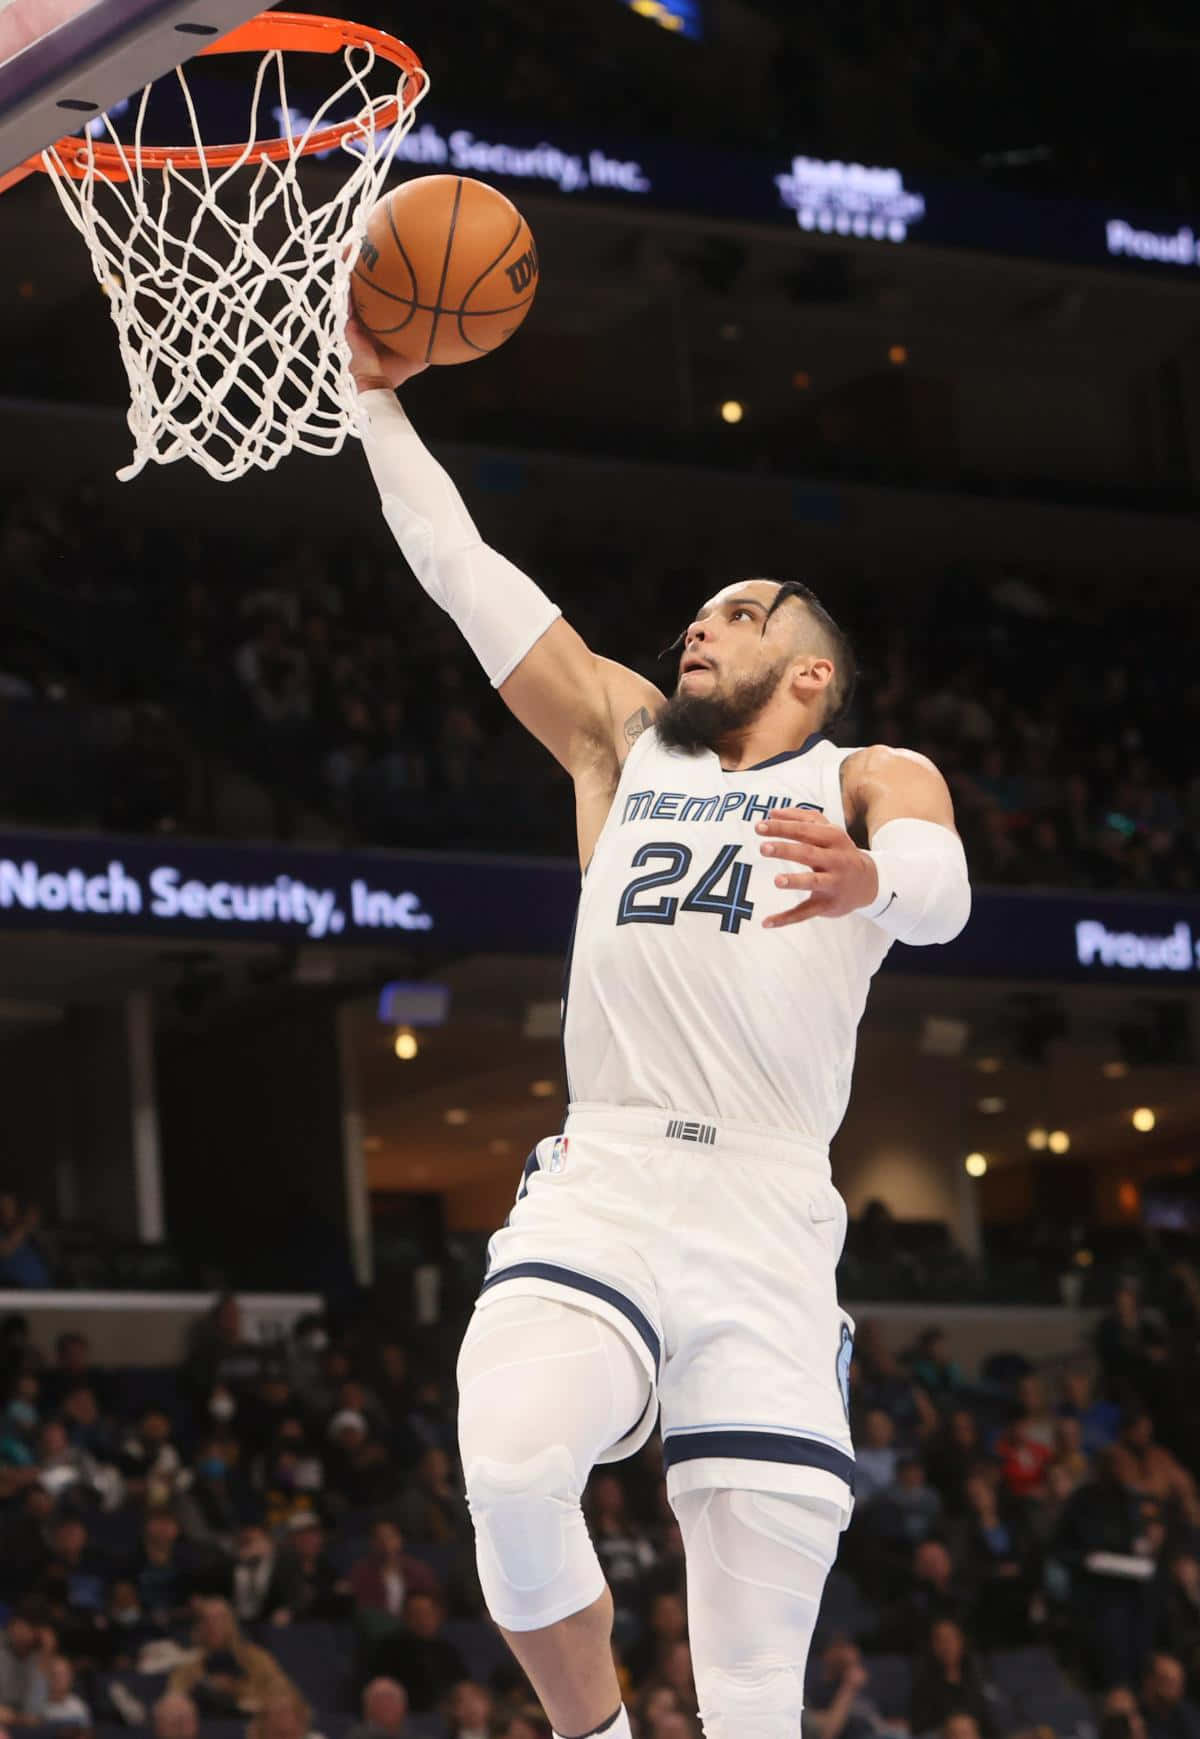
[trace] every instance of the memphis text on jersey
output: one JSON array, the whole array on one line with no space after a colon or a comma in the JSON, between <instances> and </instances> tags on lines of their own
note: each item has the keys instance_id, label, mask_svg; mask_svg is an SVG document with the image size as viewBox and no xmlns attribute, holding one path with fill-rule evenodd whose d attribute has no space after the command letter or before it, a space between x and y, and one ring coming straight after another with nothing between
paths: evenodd
<instances>
[{"instance_id":1,"label":"memphis text on jersey","mask_svg":"<svg viewBox=\"0 0 1200 1739\"><path fill-rule=\"evenodd\" d=\"M764 796L735 790L720 792L705 796L669 791L657 792L653 789L631 792L624 801L621 824L649 820L668 820L686 822L723 822L734 817L749 822L764 818L776 807L791 807L823 814L823 805L807 802L798 803L791 797L772 794Z\"/></svg>"}]
</instances>

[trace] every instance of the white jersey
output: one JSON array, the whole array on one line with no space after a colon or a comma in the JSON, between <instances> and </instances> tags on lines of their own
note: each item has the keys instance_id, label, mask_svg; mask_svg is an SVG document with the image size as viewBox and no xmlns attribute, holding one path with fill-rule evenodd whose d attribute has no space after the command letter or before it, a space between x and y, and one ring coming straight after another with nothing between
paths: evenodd
<instances>
[{"instance_id":1,"label":"white jersey","mask_svg":"<svg viewBox=\"0 0 1200 1739\"><path fill-rule=\"evenodd\" d=\"M886 932L857 913L770 930L761 919L796 905L797 892L774 887L774 876L800 866L763 856L755 823L776 807L803 807L845 826L839 767L853 749L838 748L822 737L750 769L725 771L713 750L690 754L664 747L652 726L634 743L584 879L564 991L564 1045L571 1106L651 1107L693 1118L790 1134L826 1148L846 1112L859 1024L871 979L891 944Z\"/></svg>"}]
</instances>

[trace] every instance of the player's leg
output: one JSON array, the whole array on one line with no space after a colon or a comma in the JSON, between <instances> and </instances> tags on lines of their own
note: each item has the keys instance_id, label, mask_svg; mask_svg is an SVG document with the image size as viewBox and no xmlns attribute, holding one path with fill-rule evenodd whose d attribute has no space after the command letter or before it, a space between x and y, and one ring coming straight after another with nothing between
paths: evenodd
<instances>
[{"instance_id":1,"label":"player's leg","mask_svg":"<svg viewBox=\"0 0 1200 1739\"><path fill-rule=\"evenodd\" d=\"M650 1377L628 1343L610 1322L590 1312L544 1297L497 1298L472 1317L459 1358L459 1437L466 1487L475 1529L480 1580L488 1610L533 1684L557 1734L564 1739L595 1733L622 1739L629 1733L611 1653L612 1601L583 1517L580 1497L595 1459L633 1429L650 1399Z\"/></svg>"},{"instance_id":2,"label":"player's leg","mask_svg":"<svg viewBox=\"0 0 1200 1739\"><path fill-rule=\"evenodd\" d=\"M838 1548L843 1511L834 1503L803 1495L707 1488L680 1493L673 1501L685 1544L690 1644L705 1739L795 1739L801 1728L805 1669L825 1582Z\"/></svg>"}]
</instances>

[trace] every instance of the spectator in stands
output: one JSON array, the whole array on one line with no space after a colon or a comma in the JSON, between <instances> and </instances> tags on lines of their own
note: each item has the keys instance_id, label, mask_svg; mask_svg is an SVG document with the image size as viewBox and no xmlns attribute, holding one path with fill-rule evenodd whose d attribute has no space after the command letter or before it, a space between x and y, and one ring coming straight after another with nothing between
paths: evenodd
<instances>
[{"instance_id":1,"label":"spectator in stands","mask_svg":"<svg viewBox=\"0 0 1200 1739\"><path fill-rule=\"evenodd\" d=\"M665 1651L660 1671L660 1680L675 1691L683 1708L690 1713L697 1710L697 1700L692 1659L689 1642L678 1640L669 1645Z\"/></svg>"},{"instance_id":2,"label":"spectator in stands","mask_svg":"<svg viewBox=\"0 0 1200 1739\"><path fill-rule=\"evenodd\" d=\"M1082 1443L1082 1427L1079 1418L1062 1415L1055 1420L1054 1443L1054 1456L1046 1474L1057 1472L1064 1476L1067 1491L1075 1490L1090 1477L1091 1463Z\"/></svg>"},{"instance_id":3,"label":"spectator in stands","mask_svg":"<svg viewBox=\"0 0 1200 1739\"><path fill-rule=\"evenodd\" d=\"M927 1641L932 1624L942 1617L964 1624L969 1608L968 1594L962 1580L956 1573L950 1552L942 1541L929 1539L920 1543L913 1552L908 1587L881 1619L879 1640L881 1646L897 1652L913 1652Z\"/></svg>"},{"instance_id":4,"label":"spectator in stands","mask_svg":"<svg viewBox=\"0 0 1200 1739\"><path fill-rule=\"evenodd\" d=\"M1130 1276L1119 1283L1114 1295L1112 1310L1100 1322L1096 1331L1096 1349L1109 1394L1118 1400L1132 1393L1147 1403L1159 1392L1162 1365L1167 1356L1166 1337L1158 1322L1141 1307L1139 1283Z\"/></svg>"},{"instance_id":5,"label":"spectator in stands","mask_svg":"<svg viewBox=\"0 0 1200 1739\"><path fill-rule=\"evenodd\" d=\"M148 1510L170 1503L178 1487L182 1466L180 1454L172 1439L171 1423L167 1414L158 1408L150 1408L143 1415L138 1427L123 1437L118 1446L117 1467L123 1478L129 1495L144 1502Z\"/></svg>"},{"instance_id":6,"label":"spectator in stands","mask_svg":"<svg viewBox=\"0 0 1200 1739\"><path fill-rule=\"evenodd\" d=\"M237 1619L244 1624L253 1624L263 1620L275 1620L281 1612L292 1612L302 1597L302 1591L291 1561L278 1553L266 1528L258 1523L252 1522L243 1526L239 1532L235 1559L230 1568L228 1593Z\"/></svg>"},{"instance_id":7,"label":"spectator in stands","mask_svg":"<svg viewBox=\"0 0 1200 1739\"><path fill-rule=\"evenodd\" d=\"M856 1444L855 1487L856 1503L864 1504L893 1484L897 1476L899 1456L895 1443L896 1427L889 1415L881 1409L873 1408L867 1412L863 1425L861 1442Z\"/></svg>"},{"instance_id":8,"label":"spectator in stands","mask_svg":"<svg viewBox=\"0 0 1200 1739\"><path fill-rule=\"evenodd\" d=\"M872 1500L863 1518L863 1527L882 1540L908 1548L929 1537L941 1520L942 1506L938 1493L927 1483L924 1462L915 1454L900 1459L895 1481Z\"/></svg>"},{"instance_id":9,"label":"spectator in stands","mask_svg":"<svg viewBox=\"0 0 1200 1739\"><path fill-rule=\"evenodd\" d=\"M128 1578L134 1583L143 1614L152 1625L165 1628L182 1616L196 1585L199 1563L194 1549L180 1538L180 1525L169 1510L161 1509L149 1512L143 1525L141 1541L129 1565Z\"/></svg>"},{"instance_id":10,"label":"spectator in stands","mask_svg":"<svg viewBox=\"0 0 1200 1739\"><path fill-rule=\"evenodd\" d=\"M1019 1502L1039 1498L1044 1493L1046 1471L1053 1458L1053 1425L1045 1430L1046 1421L1031 1418L1025 1407L1018 1403L1010 1423L996 1438L993 1448L1007 1493Z\"/></svg>"},{"instance_id":11,"label":"spectator in stands","mask_svg":"<svg viewBox=\"0 0 1200 1739\"><path fill-rule=\"evenodd\" d=\"M1095 1395L1093 1374L1090 1366L1078 1365L1068 1369L1063 1376L1063 1396L1059 1409L1060 1415L1079 1421L1082 1449L1089 1457L1108 1447L1116 1440L1120 1425L1120 1408L1116 1402Z\"/></svg>"},{"instance_id":12,"label":"spectator in stands","mask_svg":"<svg viewBox=\"0 0 1200 1739\"><path fill-rule=\"evenodd\" d=\"M48 1698L47 1666L57 1653L57 1639L51 1631L39 1628L19 1612L11 1616L0 1638L0 1721L7 1725L15 1721L36 1722Z\"/></svg>"},{"instance_id":13,"label":"spectator in stands","mask_svg":"<svg viewBox=\"0 0 1200 1739\"><path fill-rule=\"evenodd\" d=\"M0 1289L19 1290L47 1289L51 1283L50 1273L37 1241L40 1218L37 1208L31 1204L22 1209L16 1196L10 1193L2 1193L0 1197Z\"/></svg>"},{"instance_id":14,"label":"spectator in stands","mask_svg":"<svg viewBox=\"0 0 1200 1739\"><path fill-rule=\"evenodd\" d=\"M46 1662L47 1700L40 1713L39 1724L60 1730L75 1729L89 1729L92 1724L91 1711L83 1699L76 1693L74 1669L70 1661L60 1655L54 1655Z\"/></svg>"},{"instance_id":15,"label":"spectator in stands","mask_svg":"<svg viewBox=\"0 0 1200 1739\"><path fill-rule=\"evenodd\" d=\"M457 1648L442 1634L447 1613L438 1594L410 1592L405 1602L403 1627L381 1636L370 1653L373 1674L397 1679L405 1686L413 1712L424 1713L438 1706L456 1683L468 1676L465 1665Z\"/></svg>"},{"instance_id":16,"label":"spectator in stands","mask_svg":"<svg viewBox=\"0 0 1200 1739\"><path fill-rule=\"evenodd\" d=\"M1193 1684L1200 1684L1200 1561L1192 1550L1176 1550L1170 1559L1164 1610L1162 1618L1161 1640L1169 1653L1182 1661Z\"/></svg>"},{"instance_id":17,"label":"spectator in stands","mask_svg":"<svg viewBox=\"0 0 1200 1739\"><path fill-rule=\"evenodd\" d=\"M54 1523L51 1534L51 1556L39 1579L34 1592L57 1627L64 1650L74 1656L94 1655L98 1631L106 1628L107 1582L106 1566L97 1553L89 1548L88 1529L79 1517L66 1513Z\"/></svg>"},{"instance_id":18,"label":"spectator in stands","mask_svg":"<svg viewBox=\"0 0 1200 1739\"><path fill-rule=\"evenodd\" d=\"M1155 1601L1150 1597L1162 1538L1161 1524L1147 1526L1141 1503L1127 1490L1118 1475L1114 1449L1097 1458L1095 1477L1067 1502L1053 1553L1071 1575L1071 1615L1079 1631L1085 1663L1095 1682L1102 1688L1139 1682L1148 1659L1156 1622Z\"/></svg>"},{"instance_id":19,"label":"spectator in stands","mask_svg":"<svg viewBox=\"0 0 1200 1739\"><path fill-rule=\"evenodd\" d=\"M1030 1590L1025 1564L1028 1555L1029 1529L1019 1506L1000 1507L995 1470L981 1469L967 1481L967 1507L960 1558L974 1593L973 1626L979 1641L988 1647L1019 1646L1027 1640Z\"/></svg>"},{"instance_id":20,"label":"spectator in stands","mask_svg":"<svg viewBox=\"0 0 1200 1739\"><path fill-rule=\"evenodd\" d=\"M102 1416L95 1391L88 1384L77 1384L68 1390L61 1403L60 1417L67 1431L71 1444L89 1454L98 1466L114 1464L116 1453L112 1428Z\"/></svg>"},{"instance_id":21,"label":"spectator in stands","mask_svg":"<svg viewBox=\"0 0 1200 1739\"><path fill-rule=\"evenodd\" d=\"M308 1515L320 1500L325 1482L324 1463L310 1443L303 1421L297 1417L288 1417L281 1425L273 1445L260 1464L258 1482L263 1490L268 1522L275 1527L287 1525L294 1517Z\"/></svg>"},{"instance_id":22,"label":"spectator in stands","mask_svg":"<svg viewBox=\"0 0 1200 1739\"><path fill-rule=\"evenodd\" d=\"M1101 1706L1100 1739L1147 1739L1144 1718L1133 1691L1127 1686L1116 1686L1106 1693Z\"/></svg>"},{"instance_id":23,"label":"spectator in stands","mask_svg":"<svg viewBox=\"0 0 1200 1739\"><path fill-rule=\"evenodd\" d=\"M464 1494L452 1475L452 1460L443 1448L433 1446L423 1450L415 1471L396 1507L396 1517L407 1538L422 1544L463 1544L473 1540L471 1521Z\"/></svg>"},{"instance_id":24,"label":"spectator in stands","mask_svg":"<svg viewBox=\"0 0 1200 1739\"><path fill-rule=\"evenodd\" d=\"M239 1470L240 1450L235 1440L227 1437L213 1437L199 1446L193 1468L193 1484L180 1494L175 1506L183 1528L190 1541L225 1552L231 1549L239 1527L253 1506L249 1492Z\"/></svg>"},{"instance_id":25,"label":"spectator in stands","mask_svg":"<svg viewBox=\"0 0 1200 1739\"><path fill-rule=\"evenodd\" d=\"M155 1703L152 1714L153 1728L153 1739L198 1739L199 1717L196 1705L190 1697L180 1692L168 1692Z\"/></svg>"},{"instance_id":26,"label":"spectator in stands","mask_svg":"<svg viewBox=\"0 0 1200 1739\"><path fill-rule=\"evenodd\" d=\"M681 1594L673 1592L660 1592L653 1597L649 1605L648 1622L640 1637L626 1650L626 1660L633 1683L638 1684L658 1677L662 1670L667 1652L674 1643L687 1638L687 1615L685 1602Z\"/></svg>"},{"instance_id":27,"label":"spectator in stands","mask_svg":"<svg viewBox=\"0 0 1200 1739\"><path fill-rule=\"evenodd\" d=\"M962 1628L953 1620L943 1617L931 1626L924 1655L915 1668L908 1721L911 1730L919 1736L941 1727L953 1715L966 1713L973 1718L983 1739L991 1739L997 1730L989 1699L989 1690L976 1663L968 1652Z\"/></svg>"},{"instance_id":28,"label":"spectator in stands","mask_svg":"<svg viewBox=\"0 0 1200 1739\"><path fill-rule=\"evenodd\" d=\"M194 1630L195 1651L191 1660L177 1667L170 1675L169 1689L189 1694L204 1715L225 1718L260 1712L272 1698L290 1693L299 1695L273 1657L263 1649L246 1641L240 1633L228 1601L208 1597L196 1603L197 1618Z\"/></svg>"},{"instance_id":29,"label":"spectator in stands","mask_svg":"<svg viewBox=\"0 0 1200 1739\"><path fill-rule=\"evenodd\" d=\"M55 1347L55 1363L41 1374L44 1403L48 1411L58 1408L71 1390L81 1386L91 1388L103 1404L106 1400L106 1380L102 1372L94 1367L91 1344L86 1335L77 1331L69 1331L58 1336Z\"/></svg>"},{"instance_id":30,"label":"spectator in stands","mask_svg":"<svg viewBox=\"0 0 1200 1739\"><path fill-rule=\"evenodd\" d=\"M1147 1411L1136 1411L1123 1424L1118 1442L1112 1451L1112 1465L1116 1476L1129 1491L1157 1499L1191 1527L1200 1526L1200 1500L1194 1478L1168 1450L1156 1442L1152 1417Z\"/></svg>"},{"instance_id":31,"label":"spectator in stands","mask_svg":"<svg viewBox=\"0 0 1200 1739\"><path fill-rule=\"evenodd\" d=\"M640 1579L654 1565L655 1553L646 1531L629 1513L624 1487L614 1474L598 1471L590 1478L583 1501L583 1509L598 1557L612 1592L615 1611L614 1631L619 1643L625 1641L636 1629Z\"/></svg>"},{"instance_id":32,"label":"spectator in stands","mask_svg":"<svg viewBox=\"0 0 1200 1739\"><path fill-rule=\"evenodd\" d=\"M84 1449L72 1447L65 1427L56 1419L43 1424L38 1436L38 1462L39 1476L57 1496L74 1487L80 1496L99 1497L104 1482L101 1477L101 1470L91 1455Z\"/></svg>"},{"instance_id":33,"label":"spectator in stands","mask_svg":"<svg viewBox=\"0 0 1200 1739\"><path fill-rule=\"evenodd\" d=\"M804 1728L806 1735L811 1727L815 1739L874 1739L878 1736L896 1733L895 1725L886 1720L870 1696L870 1675L857 1645L845 1637L834 1637L823 1649L806 1693Z\"/></svg>"},{"instance_id":34,"label":"spectator in stands","mask_svg":"<svg viewBox=\"0 0 1200 1739\"><path fill-rule=\"evenodd\" d=\"M347 1616L353 1608L354 1599L350 1582L339 1575L328 1555L325 1530L314 1512L297 1511L289 1518L286 1541L280 1549L280 1562L292 1591L289 1604L275 1613L275 1622L281 1624L304 1619L329 1620Z\"/></svg>"},{"instance_id":35,"label":"spectator in stands","mask_svg":"<svg viewBox=\"0 0 1200 1739\"><path fill-rule=\"evenodd\" d=\"M1169 1654L1157 1651L1151 1658L1142 1691L1142 1706L1148 1739L1200 1739L1200 1711L1186 1696L1186 1675L1182 1661Z\"/></svg>"},{"instance_id":36,"label":"spectator in stands","mask_svg":"<svg viewBox=\"0 0 1200 1739\"><path fill-rule=\"evenodd\" d=\"M26 1483L19 1497L20 1508L5 1520L0 1535L0 1589L11 1602L19 1601L34 1584L48 1561L50 1552L50 1522L54 1511L55 1497L39 1480Z\"/></svg>"},{"instance_id":37,"label":"spectator in stands","mask_svg":"<svg viewBox=\"0 0 1200 1739\"><path fill-rule=\"evenodd\" d=\"M185 1380L195 1396L209 1398L218 1387L235 1397L254 1387L264 1366L264 1349L244 1339L241 1312L236 1296L227 1293L221 1296L207 1314L196 1323L189 1336L189 1350L184 1370Z\"/></svg>"},{"instance_id":38,"label":"spectator in stands","mask_svg":"<svg viewBox=\"0 0 1200 1739\"><path fill-rule=\"evenodd\" d=\"M335 1414L329 1425L330 1451L327 1473L327 1489L345 1506L353 1509L368 1508L375 1504L385 1502L394 1494L396 1481L395 1472L385 1445L371 1437L368 1421L362 1413L344 1409Z\"/></svg>"},{"instance_id":39,"label":"spectator in stands","mask_svg":"<svg viewBox=\"0 0 1200 1739\"><path fill-rule=\"evenodd\" d=\"M471 1680L464 1680L454 1687L450 1698L448 1714L449 1739L489 1739L493 1714L493 1697L487 1688Z\"/></svg>"},{"instance_id":40,"label":"spectator in stands","mask_svg":"<svg viewBox=\"0 0 1200 1739\"><path fill-rule=\"evenodd\" d=\"M144 1644L157 1634L161 1634L143 1611L135 1582L120 1577L113 1584L109 1592L107 1611L109 1665L116 1667L125 1667L132 1664Z\"/></svg>"},{"instance_id":41,"label":"spectator in stands","mask_svg":"<svg viewBox=\"0 0 1200 1739\"><path fill-rule=\"evenodd\" d=\"M430 1567L405 1552L403 1534L394 1523L384 1520L372 1526L369 1553L351 1568L349 1582L357 1613L397 1622L403 1617L408 1597L414 1593L435 1594L438 1581Z\"/></svg>"},{"instance_id":42,"label":"spectator in stands","mask_svg":"<svg viewBox=\"0 0 1200 1739\"><path fill-rule=\"evenodd\" d=\"M406 1730L409 1702L404 1686L392 1678L380 1677L372 1680L363 1690L361 1708L361 1720L350 1729L347 1739L400 1739Z\"/></svg>"},{"instance_id":43,"label":"spectator in stands","mask_svg":"<svg viewBox=\"0 0 1200 1739\"><path fill-rule=\"evenodd\" d=\"M948 1338L943 1330L934 1325L923 1332L909 1356L909 1363L914 1382L931 1396L945 1398L964 1387L964 1378L960 1367L950 1354Z\"/></svg>"},{"instance_id":44,"label":"spectator in stands","mask_svg":"<svg viewBox=\"0 0 1200 1739\"><path fill-rule=\"evenodd\" d=\"M857 1407L863 1411L878 1408L894 1420L899 1431L914 1425L916 1412L912 1394L911 1380L906 1377L885 1341L880 1323L874 1319L868 1319L858 1325L851 1368L852 1389Z\"/></svg>"},{"instance_id":45,"label":"spectator in stands","mask_svg":"<svg viewBox=\"0 0 1200 1739\"><path fill-rule=\"evenodd\" d=\"M966 1507L966 1485L985 1458L977 1419L970 1410L961 1407L954 1410L931 1439L925 1458L930 1479L940 1493L946 1508L952 1514L962 1514Z\"/></svg>"},{"instance_id":46,"label":"spectator in stands","mask_svg":"<svg viewBox=\"0 0 1200 1739\"><path fill-rule=\"evenodd\" d=\"M292 1689L272 1696L249 1722L246 1731L246 1739L322 1739L322 1736L313 1732L311 1714L305 1699Z\"/></svg>"}]
</instances>

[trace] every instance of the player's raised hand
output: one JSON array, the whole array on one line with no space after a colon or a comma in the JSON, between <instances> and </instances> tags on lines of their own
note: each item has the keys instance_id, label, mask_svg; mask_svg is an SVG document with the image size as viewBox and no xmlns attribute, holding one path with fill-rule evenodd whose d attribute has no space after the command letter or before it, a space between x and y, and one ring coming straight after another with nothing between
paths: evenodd
<instances>
[{"instance_id":1,"label":"player's raised hand","mask_svg":"<svg viewBox=\"0 0 1200 1739\"><path fill-rule=\"evenodd\" d=\"M763 855L772 860L789 860L802 868L788 870L782 862L774 883L777 887L807 892L809 897L790 910L764 919L764 927L782 927L814 917L838 917L872 904L878 897L878 874L871 858L854 844L845 830L820 817L793 809L777 808L757 826Z\"/></svg>"},{"instance_id":2,"label":"player's raised hand","mask_svg":"<svg viewBox=\"0 0 1200 1739\"><path fill-rule=\"evenodd\" d=\"M356 386L360 392L382 387L394 389L425 369L429 365L423 362L412 362L394 352L376 345L359 321L353 315L348 318L345 333L351 352L351 371Z\"/></svg>"}]
</instances>

